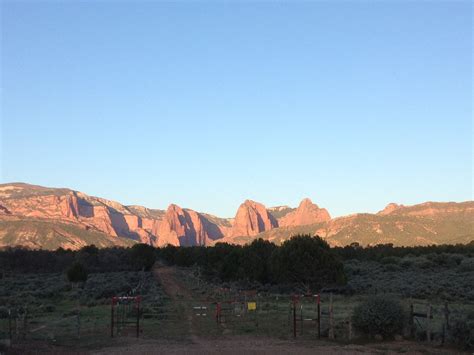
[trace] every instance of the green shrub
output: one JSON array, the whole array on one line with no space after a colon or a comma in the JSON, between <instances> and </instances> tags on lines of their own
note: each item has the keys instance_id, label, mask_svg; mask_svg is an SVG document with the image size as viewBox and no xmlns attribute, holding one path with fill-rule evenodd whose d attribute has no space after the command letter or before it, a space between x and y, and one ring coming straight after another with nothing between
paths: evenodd
<instances>
[{"instance_id":1,"label":"green shrub","mask_svg":"<svg viewBox=\"0 0 474 355\"><path fill-rule=\"evenodd\" d=\"M276 248L275 244L261 239L256 239L249 245L243 248L242 251L241 260L245 277L250 280L255 280L263 284L270 282L270 270L269 261L272 254Z\"/></svg>"},{"instance_id":2,"label":"green shrub","mask_svg":"<svg viewBox=\"0 0 474 355\"><path fill-rule=\"evenodd\" d=\"M355 328L365 334L371 337L377 335L381 335L384 339L391 338L402 331L405 319L405 312L400 302L396 299L380 295L370 297L355 308L353 314L353 323Z\"/></svg>"},{"instance_id":3,"label":"green shrub","mask_svg":"<svg viewBox=\"0 0 474 355\"><path fill-rule=\"evenodd\" d=\"M433 254L428 254L426 257L434 263L435 265L440 266L454 267L460 264L464 258L464 255L443 253L437 254L431 253Z\"/></svg>"},{"instance_id":4,"label":"green shrub","mask_svg":"<svg viewBox=\"0 0 474 355\"><path fill-rule=\"evenodd\" d=\"M431 269L436 267L436 264L432 261L423 257L419 257L414 260L414 266L421 269Z\"/></svg>"},{"instance_id":5,"label":"green shrub","mask_svg":"<svg viewBox=\"0 0 474 355\"><path fill-rule=\"evenodd\" d=\"M312 290L319 290L323 287L330 286L336 284L343 284L347 281L344 272L344 267L335 253L330 248L326 241L317 236L313 237L309 235L297 235L286 241L278 248L274 250L270 259L272 273L276 281L283 284L297 284L304 285Z\"/></svg>"},{"instance_id":6,"label":"green shrub","mask_svg":"<svg viewBox=\"0 0 474 355\"><path fill-rule=\"evenodd\" d=\"M390 263L391 264L387 264L384 266L384 270L390 272L396 272L401 270L402 269L398 264L394 264Z\"/></svg>"},{"instance_id":7,"label":"green shrub","mask_svg":"<svg viewBox=\"0 0 474 355\"><path fill-rule=\"evenodd\" d=\"M111 272L109 273L101 273L91 274L83 290L82 296L84 305L91 300L108 299L113 296L118 296L123 295L131 291L139 283L139 273L135 272Z\"/></svg>"},{"instance_id":8,"label":"green shrub","mask_svg":"<svg viewBox=\"0 0 474 355\"><path fill-rule=\"evenodd\" d=\"M0 307L0 319L4 319L9 317L9 311L7 307L1 306Z\"/></svg>"},{"instance_id":9,"label":"green shrub","mask_svg":"<svg viewBox=\"0 0 474 355\"><path fill-rule=\"evenodd\" d=\"M44 308L45 312L51 313L55 311L56 307L52 304L47 304L49 305L45 305Z\"/></svg>"},{"instance_id":10,"label":"green shrub","mask_svg":"<svg viewBox=\"0 0 474 355\"><path fill-rule=\"evenodd\" d=\"M67 277L69 281L73 283L84 282L87 280L87 272L81 263L76 262L71 265L71 266L67 271Z\"/></svg>"},{"instance_id":11,"label":"green shrub","mask_svg":"<svg viewBox=\"0 0 474 355\"><path fill-rule=\"evenodd\" d=\"M156 258L155 250L152 246L145 244L141 243L139 244L135 244L130 250L130 256L132 264L136 270L150 270L154 263Z\"/></svg>"},{"instance_id":12,"label":"green shrub","mask_svg":"<svg viewBox=\"0 0 474 355\"><path fill-rule=\"evenodd\" d=\"M474 349L474 321L467 319L463 319L461 320L457 320L452 326L449 333L451 338L451 342L453 342L457 346L463 350L467 350Z\"/></svg>"},{"instance_id":13,"label":"green shrub","mask_svg":"<svg viewBox=\"0 0 474 355\"><path fill-rule=\"evenodd\" d=\"M392 256L388 256L381 259L380 262L383 264L399 264L400 262L400 258Z\"/></svg>"},{"instance_id":14,"label":"green shrub","mask_svg":"<svg viewBox=\"0 0 474 355\"><path fill-rule=\"evenodd\" d=\"M467 258L463 260L462 261L459 266L459 270L462 272L470 272L474 271L474 258Z\"/></svg>"},{"instance_id":15,"label":"green shrub","mask_svg":"<svg viewBox=\"0 0 474 355\"><path fill-rule=\"evenodd\" d=\"M416 259L412 257L404 257L400 262L400 266L404 268L409 268L413 266Z\"/></svg>"}]
</instances>

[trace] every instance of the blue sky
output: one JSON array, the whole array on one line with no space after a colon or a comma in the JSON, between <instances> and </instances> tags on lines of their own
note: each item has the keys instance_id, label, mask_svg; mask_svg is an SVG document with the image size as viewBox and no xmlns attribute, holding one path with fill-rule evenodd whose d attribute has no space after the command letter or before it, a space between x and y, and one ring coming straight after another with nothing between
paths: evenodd
<instances>
[{"instance_id":1,"label":"blue sky","mask_svg":"<svg viewBox=\"0 0 474 355\"><path fill-rule=\"evenodd\" d=\"M20 181L48 186L67 187L126 203L164 209L171 203L223 216L233 216L239 204L248 197L270 206L283 204L296 205L306 195L335 216L356 212L375 212L390 202L412 204L427 201L459 201L472 199L472 100L472 5L470 1L235 2L113 2L52 2L1 1L1 121L1 182Z\"/></svg>"}]
</instances>

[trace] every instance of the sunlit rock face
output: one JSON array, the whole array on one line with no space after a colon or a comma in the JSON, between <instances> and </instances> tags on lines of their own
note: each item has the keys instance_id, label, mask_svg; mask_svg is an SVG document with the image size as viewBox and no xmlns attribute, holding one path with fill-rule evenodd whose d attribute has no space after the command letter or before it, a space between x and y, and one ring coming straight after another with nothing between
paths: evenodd
<instances>
[{"instance_id":1,"label":"sunlit rock face","mask_svg":"<svg viewBox=\"0 0 474 355\"><path fill-rule=\"evenodd\" d=\"M251 200L247 200L241 204L236 214L230 235L231 237L238 236L254 236L262 232L278 227L278 223L267 210L263 204Z\"/></svg>"},{"instance_id":2,"label":"sunlit rock face","mask_svg":"<svg viewBox=\"0 0 474 355\"><path fill-rule=\"evenodd\" d=\"M323 208L320 208L315 204L308 198L303 199L297 209L287 214L278 220L279 227L290 226L296 226L307 225L316 223L329 221L331 218L327 210Z\"/></svg>"}]
</instances>

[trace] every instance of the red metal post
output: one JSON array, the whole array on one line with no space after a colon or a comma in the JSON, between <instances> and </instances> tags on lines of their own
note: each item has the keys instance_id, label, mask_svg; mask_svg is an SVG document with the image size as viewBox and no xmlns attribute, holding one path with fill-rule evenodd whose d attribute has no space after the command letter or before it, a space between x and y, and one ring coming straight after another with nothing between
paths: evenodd
<instances>
[{"instance_id":1,"label":"red metal post","mask_svg":"<svg viewBox=\"0 0 474 355\"><path fill-rule=\"evenodd\" d=\"M221 306L220 302L217 302L216 305L216 323L219 324L220 320L221 310Z\"/></svg>"}]
</instances>

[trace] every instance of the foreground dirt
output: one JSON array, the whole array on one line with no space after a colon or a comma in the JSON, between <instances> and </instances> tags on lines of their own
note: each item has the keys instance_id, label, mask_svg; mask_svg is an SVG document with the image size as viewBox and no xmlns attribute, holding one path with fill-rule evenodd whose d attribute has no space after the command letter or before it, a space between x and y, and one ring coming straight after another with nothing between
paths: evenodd
<instances>
[{"instance_id":1,"label":"foreground dirt","mask_svg":"<svg viewBox=\"0 0 474 355\"><path fill-rule=\"evenodd\" d=\"M103 349L96 354L167 354L272 354L378 354L450 354L457 353L445 349L443 350L418 346L414 344L402 342L392 343L388 343L378 346L348 345L344 346L321 343L315 344L314 342L310 344L294 343L290 341L280 341L273 339L259 339L243 337L234 338L230 337L225 338L206 343L180 344L153 342L142 342L121 347L115 347L108 349Z\"/></svg>"}]
</instances>

